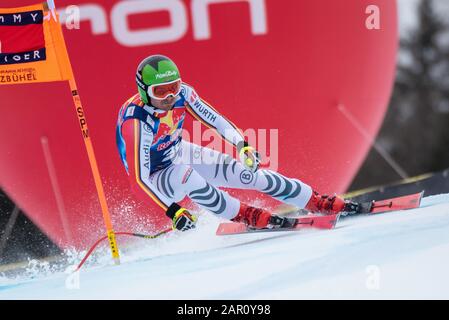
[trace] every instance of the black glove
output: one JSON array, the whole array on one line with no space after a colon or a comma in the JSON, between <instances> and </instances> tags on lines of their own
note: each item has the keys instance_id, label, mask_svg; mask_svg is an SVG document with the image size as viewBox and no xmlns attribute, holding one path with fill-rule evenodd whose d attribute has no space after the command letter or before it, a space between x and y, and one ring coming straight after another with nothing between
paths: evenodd
<instances>
[{"instance_id":1,"label":"black glove","mask_svg":"<svg viewBox=\"0 0 449 320\"><path fill-rule=\"evenodd\" d=\"M166 210L166 215L172 220L173 224L173 229L181 231L186 231L195 228L195 226L197 219L196 217L192 215L184 208L175 203L174 203Z\"/></svg>"}]
</instances>

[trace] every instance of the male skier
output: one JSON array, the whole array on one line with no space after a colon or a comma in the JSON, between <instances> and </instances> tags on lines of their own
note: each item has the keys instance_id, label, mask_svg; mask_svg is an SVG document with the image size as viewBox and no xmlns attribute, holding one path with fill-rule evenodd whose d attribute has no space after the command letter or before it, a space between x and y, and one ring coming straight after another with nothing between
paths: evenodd
<instances>
[{"instance_id":1,"label":"male skier","mask_svg":"<svg viewBox=\"0 0 449 320\"><path fill-rule=\"evenodd\" d=\"M257 190L285 203L314 212L326 214L334 214L350 209L354 204L335 196L331 197L319 194L308 185L297 179L288 178L274 171L259 169L260 160L257 151L246 142L240 132L234 125L200 97L190 85L182 82L178 68L173 61L163 55L151 55L139 64L136 75L138 93L131 97L120 109L117 126L117 144L122 161L136 190L147 197L149 196L161 206L173 223L173 228L184 231L195 227L196 218L177 203L187 196L199 206L223 218L236 222L242 222L254 228L275 228L283 225L283 218L272 214L266 210L248 205L231 196L218 187ZM225 139L236 147L240 158L240 162L225 154L184 141L181 136L186 114L193 116L207 126L214 129Z\"/></svg>"}]
</instances>

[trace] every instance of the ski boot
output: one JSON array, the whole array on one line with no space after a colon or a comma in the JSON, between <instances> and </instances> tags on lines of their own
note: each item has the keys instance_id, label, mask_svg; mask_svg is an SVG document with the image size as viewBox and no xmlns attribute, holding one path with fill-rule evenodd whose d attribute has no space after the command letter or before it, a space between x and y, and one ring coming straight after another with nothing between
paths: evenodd
<instances>
[{"instance_id":1,"label":"ski boot","mask_svg":"<svg viewBox=\"0 0 449 320\"><path fill-rule=\"evenodd\" d=\"M238 212L237 216L230 220L235 222L244 223L250 228L254 229L275 228L285 228L294 227L296 220L290 218L282 217L274 215L267 211L263 209L254 207L241 203L239 212Z\"/></svg>"},{"instance_id":2,"label":"ski boot","mask_svg":"<svg viewBox=\"0 0 449 320\"><path fill-rule=\"evenodd\" d=\"M361 208L359 203L353 202L339 197L335 195L334 196L322 195L315 191L313 191L311 198L307 204L305 209L312 213L320 213L328 215L336 214L340 213L344 216L356 214L360 212Z\"/></svg>"},{"instance_id":3,"label":"ski boot","mask_svg":"<svg viewBox=\"0 0 449 320\"><path fill-rule=\"evenodd\" d=\"M374 203L374 201L362 203L354 202L349 200L345 200L345 206L342 212L341 216L343 217L350 216L358 214L362 214L370 212Z\"/></svg>"}]
</instances>

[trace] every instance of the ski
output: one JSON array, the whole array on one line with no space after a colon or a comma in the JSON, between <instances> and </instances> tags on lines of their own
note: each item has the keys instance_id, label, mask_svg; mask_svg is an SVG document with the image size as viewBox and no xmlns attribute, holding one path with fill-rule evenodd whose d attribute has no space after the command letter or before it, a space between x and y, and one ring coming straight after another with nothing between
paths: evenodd
<instances>
[{"instance_id":1,"label":"ski","mask_svg":"<svg viewBox=\"0 0 449 320\"><path fill-rule=\"evenodd\" d=\"M312 215L308 215L304 217L294 218L281 218L283 223L279 226L271 228L257 229L249 227L242 223L222 223L217 227L216 235L229 235L251 233L271 232L282 231L297 231L308 228L323 229L333 229L338 221L340 215L338 214L336 215L328 215L324 216Z\"/></svg>"},{"instance_id":2,"label":"ski","mask_svg":"<svg viewBox=\"0 0 449 320\"><path fill-rule=\"evenodd\" d=\"M350 204L345 212L337 215L328 215L322 216L309 214L305 216L291 218L283 217L284 225L271 228L257 229L249 227L241 223L222 223L217 227L216 235L227 235L251 233L271 232L282 231L297 231L308 228L325 229L330 229L334 228L340 217L344 218L350 216L379 214L394 211L413 209L420 206L424 192L420 192L414 194L383 200L378 200L360 203Z\"/></svg>"},{"instance_id":3,"label":"ski","mask_svg":"<svg viewBox=\"0 0 449 320\"><path fill-rule=\"evenodd\" d=\"M356 204L356 208L351 209L351 208L342 213L342 217L353 216L355 215L366 214L370 215L383 213L393 211L405 210L417 208L419 207L424 193L424 191L417 193L399 197L389 199L366 202Z\"/></svg>"}]
</instances>

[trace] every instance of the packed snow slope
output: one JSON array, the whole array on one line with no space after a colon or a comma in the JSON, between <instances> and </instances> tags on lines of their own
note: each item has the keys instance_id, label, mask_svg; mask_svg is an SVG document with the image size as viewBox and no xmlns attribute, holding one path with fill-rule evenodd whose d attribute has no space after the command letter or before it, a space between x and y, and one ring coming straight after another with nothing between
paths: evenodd
<instances>
[{"instance_id":1,"label":"packed snow slope","mask_svg":"<svg viewBox=\"0 0 449 320\"><path fill-rule=\"evenodd\" d=\"M175 233L153 240L139 240L122 249L122 265L112 266L107 250L98 256L76 276L70 276L62 271L41 273L13 278L0 277L0 299L311 299L315 298L332 299L398 299L420 298L427 299L449 299L449 194L423 198L422 208L379 215L341 220L335 230L321 231L316 230L238 235L222 237L215 236L215 229L220 221L208 215L203 215L197 229L187 233Z\"/></svg>"}]
</instances>

